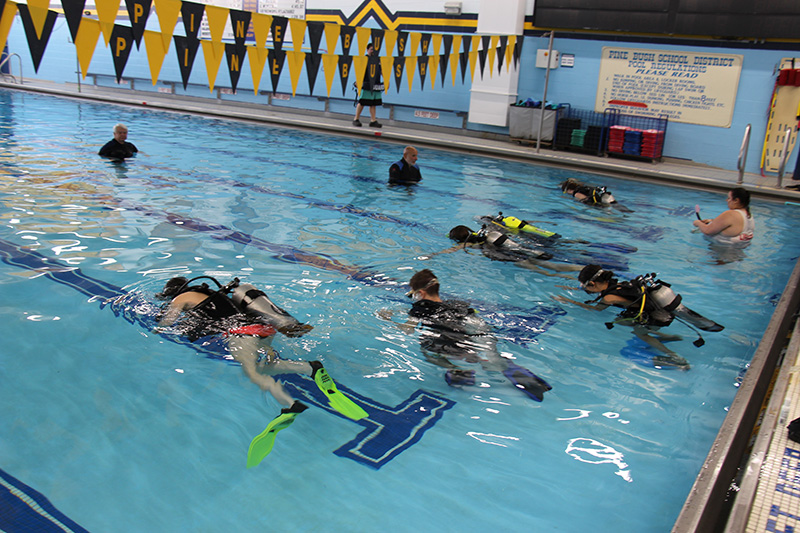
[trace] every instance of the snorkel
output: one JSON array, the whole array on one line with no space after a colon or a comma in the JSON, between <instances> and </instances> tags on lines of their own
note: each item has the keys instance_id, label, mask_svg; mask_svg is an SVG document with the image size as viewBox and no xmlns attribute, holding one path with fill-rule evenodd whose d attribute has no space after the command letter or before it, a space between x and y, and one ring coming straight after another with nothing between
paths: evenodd
<instances>
[{"instance_id":1,"label":"snorkel","mask_svg":"<svg viewBox=\"0 0 800 533\"><path fill-rule=\"evenodd\" d=\"M702 220L701 216L700 215L700 209L699 204L696 204L695 209L695 213L698 220Z\"/></svg>"}]
</instances>

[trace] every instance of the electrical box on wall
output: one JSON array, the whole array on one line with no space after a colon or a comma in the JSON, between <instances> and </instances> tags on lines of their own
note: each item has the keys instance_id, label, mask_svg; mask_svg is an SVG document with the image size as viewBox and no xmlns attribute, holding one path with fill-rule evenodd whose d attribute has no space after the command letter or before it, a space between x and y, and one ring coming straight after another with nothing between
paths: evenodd
<instances>
[{"instance_id":1,"label":"electrical box on wall","mask_svg":"<svg viewBox=\"0 0 800 533\"><path fill-rule=\"evenodd\" d=\"M536 64L534 65L538 68L548 68L548 49L538 49L537 52ZM558 68L559 64L559 52L556 50L552 50L549 59L549 68L551 69Z\"/></svg>"}]
</instances>

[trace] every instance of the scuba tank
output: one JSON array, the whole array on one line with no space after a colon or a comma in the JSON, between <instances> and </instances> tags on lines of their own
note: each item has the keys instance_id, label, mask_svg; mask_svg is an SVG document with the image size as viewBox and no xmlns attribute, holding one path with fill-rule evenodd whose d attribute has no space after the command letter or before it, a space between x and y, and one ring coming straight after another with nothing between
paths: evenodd
<instances>
[{"instance_id":1,"label":"scuba tank","mask_svg":"<svg viewBox=\"0 0 800 533\"><path fill-rule=\"evenodd\" d=\"M236 285L232 287L231 297L234 303L247 314L257 316L261 318L279 330L293 330L302 324L291 315L283 309L274 304L265 293L259 290L253 285L246 283L240 283L236 277Z\"/></svg>"}]
</instances>

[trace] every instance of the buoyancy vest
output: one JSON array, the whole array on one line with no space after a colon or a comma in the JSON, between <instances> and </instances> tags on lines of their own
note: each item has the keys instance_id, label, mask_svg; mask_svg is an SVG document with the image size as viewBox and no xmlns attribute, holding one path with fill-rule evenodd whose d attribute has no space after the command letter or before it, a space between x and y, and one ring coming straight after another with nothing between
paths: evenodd
<instances>
[{"instance_id":1,"label":"buoyancy vest","mask_svg":"<svg viewBox=\"0 0 800 533\"><path fill-rule=\"evenodd\" d=\"M673 312L681 304L681 296L674 293L669 284L656 279L654 274L639 276L630 281L618 282L612 285L600 294L599 299L607 295L615 295L630 301L627 305L618 305L624 309L617 317L623 321L630 321L636 324L648 326L662 327L670 325L675 318Z\"/></svg>"}]
</instances>

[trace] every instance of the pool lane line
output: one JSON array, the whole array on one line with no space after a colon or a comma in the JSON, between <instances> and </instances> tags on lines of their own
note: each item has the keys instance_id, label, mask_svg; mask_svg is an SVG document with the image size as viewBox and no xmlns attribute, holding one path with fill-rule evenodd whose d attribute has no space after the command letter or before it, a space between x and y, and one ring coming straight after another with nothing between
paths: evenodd
<instances>
[{"instance_id":1,"label":"pool lane line","mask_svg":"<svg viewBox=\"0 0 800 533\"><path fill-rule=\"evenodd\" d=\"M82 527L58 510L47 497L6 472L0 468L0 531L28 531L40 533L89 533L86 529Z\"/></svg>"}]
</instances>

